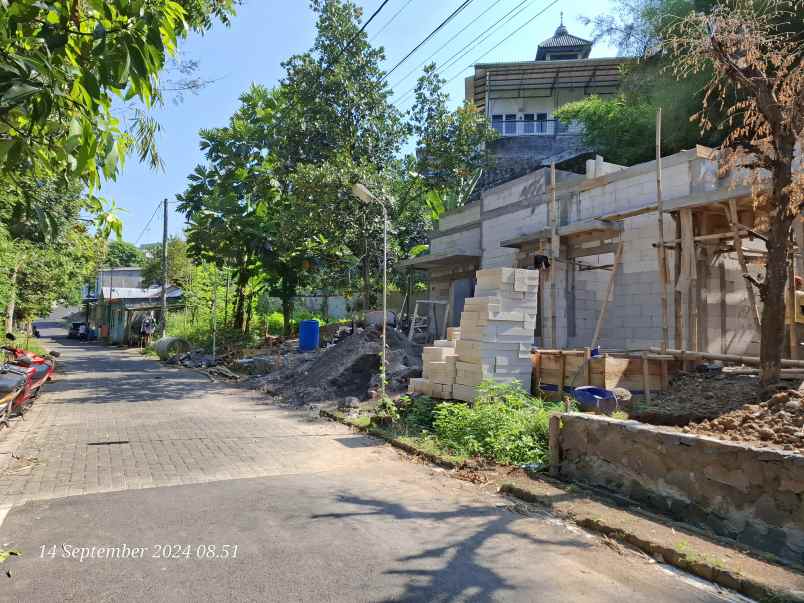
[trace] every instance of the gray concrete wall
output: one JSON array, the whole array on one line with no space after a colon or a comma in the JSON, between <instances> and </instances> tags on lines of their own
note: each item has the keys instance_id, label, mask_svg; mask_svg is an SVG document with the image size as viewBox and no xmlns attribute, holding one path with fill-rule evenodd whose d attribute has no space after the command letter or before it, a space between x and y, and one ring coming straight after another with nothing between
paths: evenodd
<instances>
[{"instance_id":1,"label":"gray concrete wall","mask_svg":"<svg viewBox=\"0 0 804 603\"><path fill-rule=\"evenodd\" d=\"M563 414L559 433L560 475L564 478L585 482L608 489L684 521L800 564L804 562L804 456L782 451L754 448L744 444L721 441L630 421L618 421L603 416Z\"/></svg>"}]
</instances>

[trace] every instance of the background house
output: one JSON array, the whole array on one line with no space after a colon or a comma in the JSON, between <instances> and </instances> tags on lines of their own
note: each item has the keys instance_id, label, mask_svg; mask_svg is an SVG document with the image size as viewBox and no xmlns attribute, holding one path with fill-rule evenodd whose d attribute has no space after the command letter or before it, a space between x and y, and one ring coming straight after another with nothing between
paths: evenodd
<instances>
[{"instance_id":1,"label":"background house","mask_svg":"<svg viewBox=\"0 0 804 603\"><path fill-rule=\"evenodd\" d=\"M488 147L495 158L495 166L484 174L479 185L482 190L521 176L539 167L581 157L585 159L592 156L592 150L583 143L581 126L563 124L555 119L556 110L567 103L592 95L609 96L616 94L620 84L620 68L629 58L589 58L593 42L571 35L562 23L551 37L539 44L535 59L530 61L475 64L474 74L465 79L465 98L486 115L501 137Z\"/></svg>"}]
</instances>

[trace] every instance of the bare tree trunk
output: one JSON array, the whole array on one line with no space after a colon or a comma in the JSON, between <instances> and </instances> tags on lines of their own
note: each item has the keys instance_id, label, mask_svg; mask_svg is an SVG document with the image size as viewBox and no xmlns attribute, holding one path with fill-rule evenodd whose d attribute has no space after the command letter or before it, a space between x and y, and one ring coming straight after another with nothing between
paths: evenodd
<instances>
[{"instance_id":1,"label":"bare tree trunk","mask_svg":"<svg viewBox=\"0 0 804 603\"><path fill-rule=\"evenodd\" d=\"M771 207L776 209L771 215L768 235L765 279L760 288L760 296L763 303L761 326L761 336L760 353L761 381L765 386L779 380L782 355L785 339L785 306L789 235L794 216L789 207L789 193L792 176L790 163L780 161L774 168Z\"/></svg>"},{"instance_id":2,"label":"bare tree trunk","mask_svg":"<svg viewBox=\"0 0 804 603\"><path fill-rule=\"evenodd\" d=\"M247 296L247 304L245 321L243 331L244 334L248 334L252 317L253 311L253 291Z\"/></svg>"},{"instance_id":3,"label":"bare tree trunk","mask_svg":"<svg viewBox=\"0 0 804 603\"><path fill-rule=\"evenodd\" d=\"M234 328L242 331L244 325L245 315L245 289L249 279L249 275L244 269L238 272L236 291L236 303L233 321Z\"/></svg>"},{"instance_id":4,"label":"bare tree trunk","mask_svg":"<svg viewBox=\"0 0 804 603\"><path fill-rule=\"evenodd\" d=\"M282 298L283 328L283 336L290 337L291 333L291 324L294 306L293 301L293 296L288 295L284 289L282 293Z\"/></svg>"}]
</instances>

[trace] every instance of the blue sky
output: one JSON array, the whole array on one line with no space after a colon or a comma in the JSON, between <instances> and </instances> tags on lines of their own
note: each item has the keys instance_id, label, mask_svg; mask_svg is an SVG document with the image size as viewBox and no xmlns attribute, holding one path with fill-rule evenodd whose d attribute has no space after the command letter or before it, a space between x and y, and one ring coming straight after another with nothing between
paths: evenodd
<instances>
[{"instance_id":1,"label":"blue sky","mask_svg":"<svg viewBox=\"0 0 804 603\"><path fill-rule=\"evenodd\" d=\"M159 138L159 149L165 164L164 172L156 172L130 157L117 181L104 185L101 192L123 208L124 238L130 242L147 243L161 239L161 212L146 226L160 200L166 197L171 200L184 190L187 176L204 159L198 147L198 131L202 128L222 126L237 107L239 95L253 82L273 86L284 75L280 63L293 54L305 52L312 44L315 33L314 16L306 0L246 0L229 28L217 25L203 36L193 36L182 45L183 56L200 61L201 76L216 81L196 95L188 95L180 105L169 104L155 113L163 129ZM514 31L550 4L550 0L528 0L524 10L442 73L448 79L455 78L448 84L452 105L463 101L463 78L471 73L470 64L483 55L479 62L529 60L534 57L538 43L551 36L559 23L561 10L570 33L589 38L591 32L578 21L580 13L591 17L610 10L609 0L588 0L582 3L561 0L513 35ZM460 0L391 0L367 29L373 44L386 48L386 69L400 60L460 4ZM411 100L402 98L420 74L419 69L403 80L408 73L468 25L469 26L431 59L443 63L466 45L478 40L485 29L524 0L474 0L465 10L392 74L389 80L394 87L396 101L401 98L400 109L406 109ZM592 57L614 56L616 51L601 41L593 47ZM182 233L183 216L171 212L168 230L173 234ZM381 4L381 0L359 0L365 19ZM510 35L508 39L491 52L485 53ZM399 15L383 29L386 24L401 8Z\"/></svg>"}]
</instances>

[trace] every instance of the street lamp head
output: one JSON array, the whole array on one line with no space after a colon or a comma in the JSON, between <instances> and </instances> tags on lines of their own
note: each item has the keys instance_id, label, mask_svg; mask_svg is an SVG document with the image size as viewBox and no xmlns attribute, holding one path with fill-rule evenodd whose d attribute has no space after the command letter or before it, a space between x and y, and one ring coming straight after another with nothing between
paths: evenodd
<instances>
[{"instance_id":1,"label":"street lamp head","mask_svg":"<svg viewBox=\"0 0 804 603\"><path fill-rule=\"evenodd\" d=\"M363 184L359 183L355 183L352 188L352 193L359 199L365 203L380 202Z\"/></svg>"}]
</instances>

